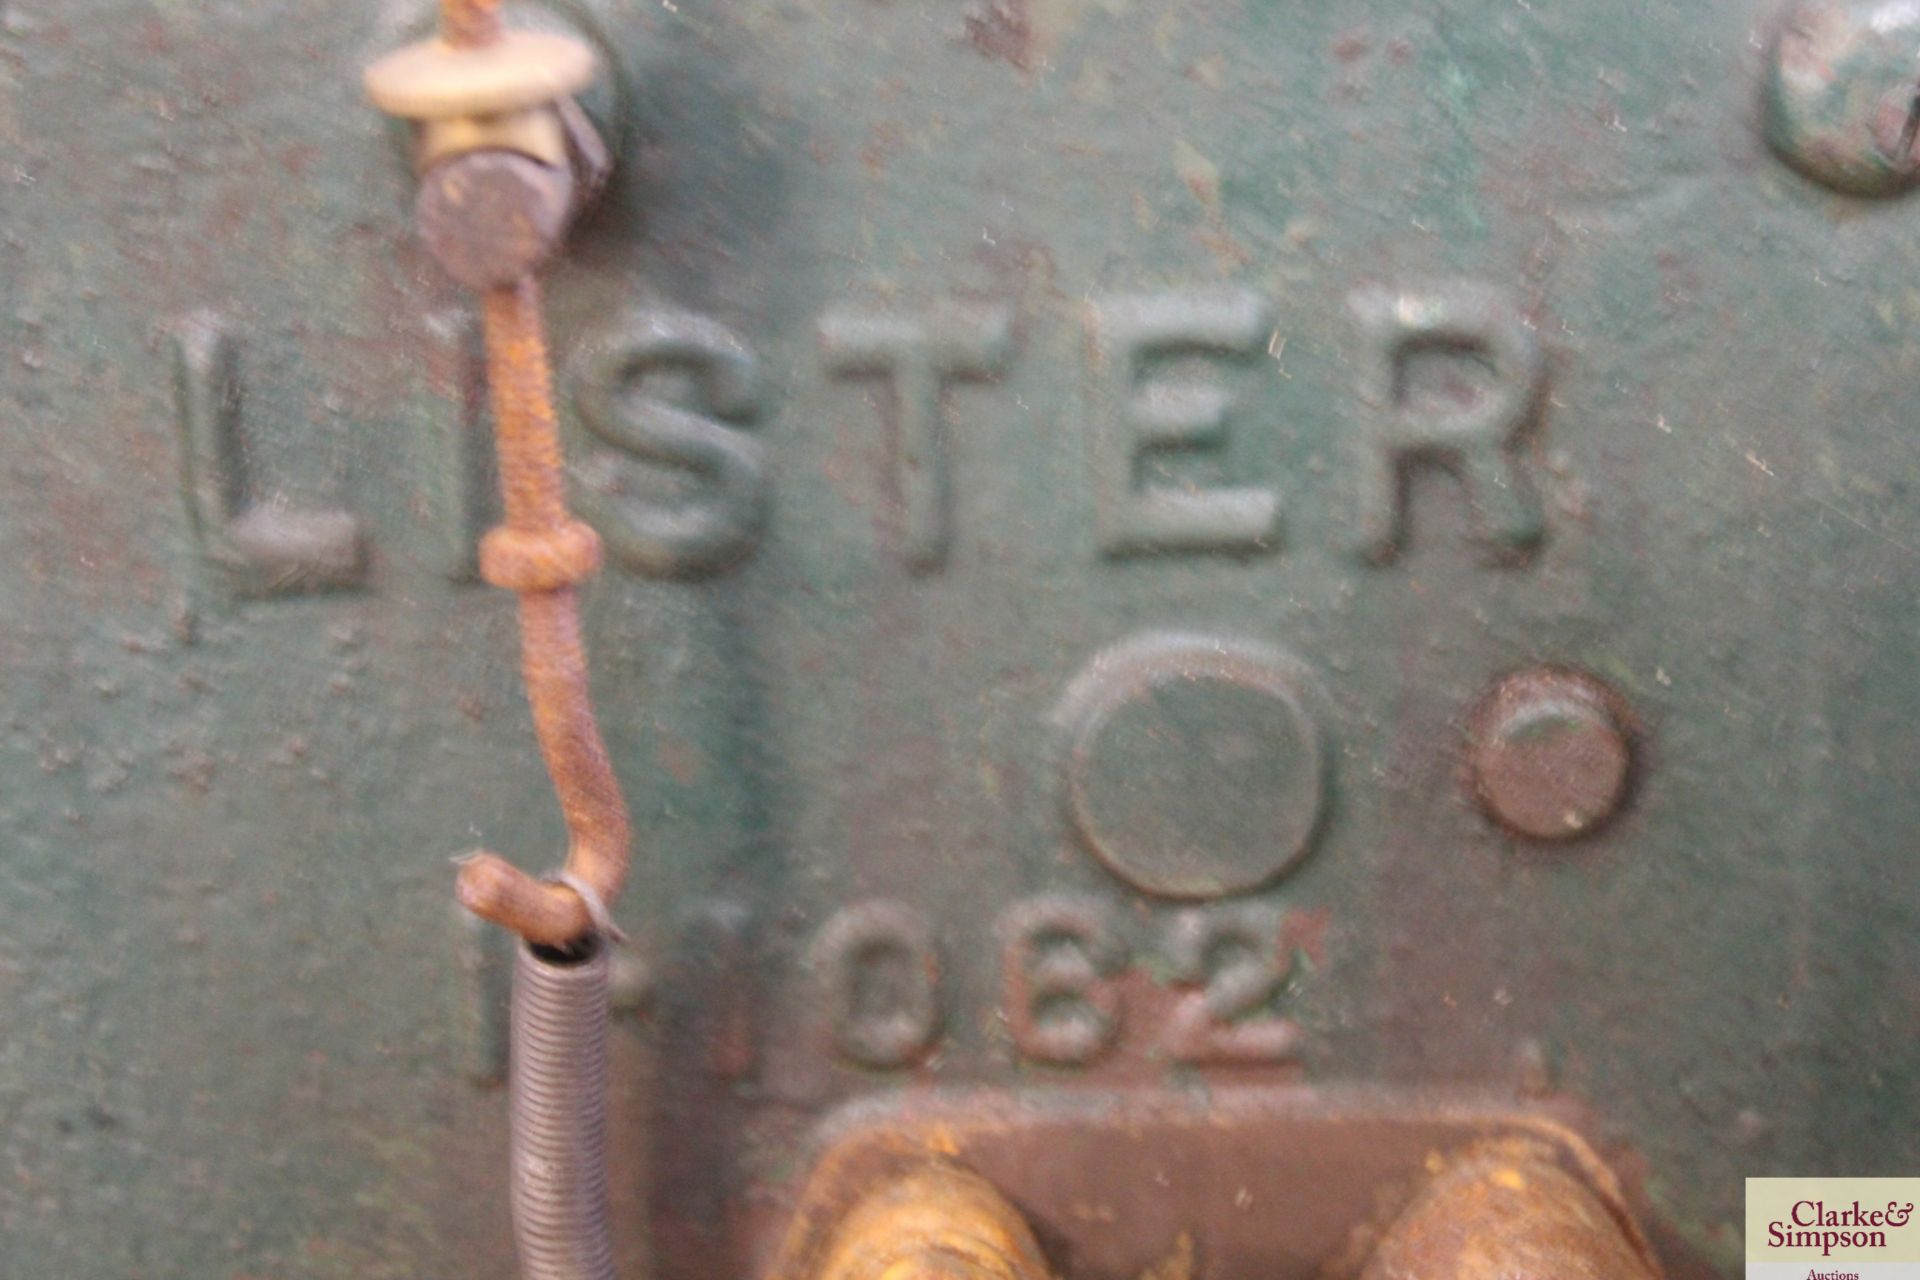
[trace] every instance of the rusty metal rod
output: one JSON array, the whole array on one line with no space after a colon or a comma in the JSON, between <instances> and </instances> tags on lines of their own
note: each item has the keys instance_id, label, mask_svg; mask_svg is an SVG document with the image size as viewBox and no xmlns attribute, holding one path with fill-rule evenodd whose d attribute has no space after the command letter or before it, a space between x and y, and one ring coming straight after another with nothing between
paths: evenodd
<instances>
[{"instance_id":1,"label":"rusty metal rod","mask_svg":"<svg viewBox=\"0 0 1920 1280\"><path fill-rule=\"evenodd\" d=\"M512 1213L523 1275L529 1280L614 1280L606 1201L606 1124L607 948L616 931L609 910L626 883L631 833L628 811L594 715L580 615L579 586L597 571L602 553L598 536L570 514L539 289L530 267L554 247L543 241L505 270L463 273L469 243L422 231L450 274L481 286L487 363L505 520L482 541L479 566L486 581L518 594L524 679L535 729L569 832L566 867L550 881L538 880L491 852L467 858L458 878L459 900L471 911L520 935L512 1011L511 1084ZM499 0L441 0L441 41L425 47L428 59L472 60L459 50L482 49L503 39ZM511 200L494 216L471 218L458 229L485 242L515 210ZM565 225L556 219L547 235L556 243ZM569 171L556 168L554 182L572 182ZM442 165L472 162L458 155Z\"/></svg>"},{"instance_id":2,"label":"rusty metal rod","mask_svg":"<svg viewBox=\"0 0 1920 1280\"><path fill-rule=\"evenodd\" d=\"M469 857L459 876L457 896L468 909L534 943L563 947L610 926L609 911L625 885L630 851L629 816L595 719L580 628L577 587L599 567L599 543L589 528L573 520L566 503L564 463L552 398L551 376L538 283L529 275L483 294L485 341L505 518L482 547L482 570L488 581L520 594L523 671L536 730L571 837L562 884L537 880L501 857L484 851ZM442 36L449 44L482 45L500 37L499 0L442 0Z\"/></svg>"},{"instance_id":3,"label":"rusty metal rod","mask_svg":"<svg viewBox=\"0 0 1920 1280\"><path fill-rule=\"evenodd\" d=\"M462 48L480 47L497 39L501 33L500 0L443 0L441 12L441 37L449 45Z\"/></svg>"},{"instance_id":4,"label":"rusty metal rod","mask_svg":"<svg viewBox=\"0 0 1920 1280\"><path fill-rule=\"evenodd\" d=\"M519 590L524 678L538 738L570 832L569 885L538 880L493 853L477 853L461 869L457 893L467 908L537 944L570 945L605 923L604 915L624 888L630 856L631 821L593 712L575 586L547 584L584 576L598 559L598 541L568 513L537 284L531 278L485 295L485 330L506 522L482 551L487 579Z\"/></svg>"}]
</instances>

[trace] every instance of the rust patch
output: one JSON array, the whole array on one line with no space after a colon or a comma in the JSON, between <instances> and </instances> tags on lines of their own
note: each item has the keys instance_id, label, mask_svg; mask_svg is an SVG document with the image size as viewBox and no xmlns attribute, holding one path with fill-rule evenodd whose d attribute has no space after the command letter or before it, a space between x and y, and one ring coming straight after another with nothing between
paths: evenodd
<instances>
[{"instance_id":1,"label":"rust patch","mask_svg":"<svg viewBox=\"0 0 1920 1280\"><path fill-rule=\"evenodd\" d=\"M1335 59L1344 64L1351 64L1366 56L1372 48L1370 34L1365 29L1353 29L1342 33L1336 38L1332 46L1332 53Z\"/></svg>"},{"instance_id":2,"label":"rust patch","mask_svg":"<svg viewBox=\"0 0 1920 1280\"><path fill-rule=\"evenodd\" d=\"M987 57L1004 61L1022 70L1029 70L1033 61L1035 31L1030 10L1030 0L975 0L963 17L966 39L975 49Z\"/></svg>"},{"instance_id":3,"label":"rust patch","mask_svg":"<svg viewBox=\"0 0 1920 1280\"><path fill-rule=\"evenodd\" d=\"M691 744L676 738L662 739L656 749L656 758L660 766L681 786L693 786L705 772L706 761L702 753Z\"/></svg>"},{"instance_id":4,"label":"rust patch","mask_svg":"<svg viewBox=\"0 0 1920 1280\"><path fill-rule=\"evenodd\" d=\"M905 131L897 121L885 121L875 126L870 132L868 141L859 154L863 165L873 177L882 176L893 157L905 149L907 142Z\"/></svg>"},{"instance_id":5,"label":"rust patch","mask_svg":"<svg viewBox=\"0 0 1920 1280\"><path fill-rule=\"evenodd\" d=\"M1326 964L1327 938L1332 922L1332 910L1325 908L1291 910L1286 917L1284 941L1289 948L1304 954L1313 965L1320 968Z\"/></svg>"}]
</instances>

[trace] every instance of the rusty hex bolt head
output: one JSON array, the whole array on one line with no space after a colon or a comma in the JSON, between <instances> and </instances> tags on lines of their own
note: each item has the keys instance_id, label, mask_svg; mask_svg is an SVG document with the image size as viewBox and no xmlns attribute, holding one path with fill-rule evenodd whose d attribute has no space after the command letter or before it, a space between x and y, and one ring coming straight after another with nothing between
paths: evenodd
<instances>
[{"instance_id":1,"label":"rusty hex bolt head","mask_svg":"<svg viewBox=\"0 0 1920 1280\"><path fill-rule=\"evenodd\" d=\"M416 204L416 226L427 249L457 281L478 291L508 285L535 271L559 247L573 212L574 177L568 168L546 165L527 156L503 150L469 152L440 162L425 175Z\"/></svg>"},{"instance_id":2,"label":"rusty hex bolt head","mask_svg":"<svg viewBox=\"0 0 1920 1280\"><path fill-rule=\"evenodd\" d=\"M1536 668L1514 674L1496 684L1473 711L1469 724L1469 783L1477 801L1492 818L1514 834L1534 840L1569 840L1595 831L1617 812L1626 799L1632 767L1632 737L1619 695L1588 675L1554 668Z\"/></svg>"}]
</instances>

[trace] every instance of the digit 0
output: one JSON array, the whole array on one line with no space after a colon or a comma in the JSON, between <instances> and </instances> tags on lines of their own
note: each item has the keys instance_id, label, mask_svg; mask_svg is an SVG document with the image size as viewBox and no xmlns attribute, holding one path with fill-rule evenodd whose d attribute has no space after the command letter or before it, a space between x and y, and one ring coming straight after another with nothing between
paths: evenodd
<instances>
[{"instance_id":1,"label":"digit 0","mask_svg":"<svg viewBox=\"0 0 1920 1280\"><path fill-rule=\"evenodd\" d=\"M924 1059L941 1035L943 1017L940 990L942 962L930 926L921 914L900 903L868 902L844 910L823 929L813 947L811 963L819 977L836 1048L842 1056L858 1064L884 1070L907 1068Z\"/></svg>"}]
</instances>

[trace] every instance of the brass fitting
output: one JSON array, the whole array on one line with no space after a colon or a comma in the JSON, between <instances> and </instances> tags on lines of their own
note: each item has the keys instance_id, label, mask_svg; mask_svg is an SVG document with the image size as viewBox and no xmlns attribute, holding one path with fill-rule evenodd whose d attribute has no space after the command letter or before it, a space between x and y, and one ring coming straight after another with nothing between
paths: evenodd
<instances>
[{"instance_id":1,"label":"brass fitting","mask_svg":"<svg viewBox=\"0 0 1920 1280\"><path fill-rule=\"evenodd\" d=\"M567 132L555 106L550 104L501 114L428 119L418 123L414 158L417 172L425 175L441 162L479 151L502 151L524 156L557 168L569 164Z\"/></svg>"},{"instance_id":2,"label":"brass fitting","mask_svg":"<svg viewBox=\"0 0 1920 1280\"><path fill-rule=\"evenodd\" d=\"M364 73L365 90L373 103L388 114L415 121L497 116L548 106L571 97L592 84L598 74L598 58L591 46L569 35L507 29L489 44L458 47L438 38L406 46L376 61Z\"/></svg>"},{"instance_id":3,"label":"brass fitting","mask_svg":"<svg viewBox=\"0 0 1920 1280\"><path fill-rule=\"evenodd\" d=\"M896 1176L855 1204L835 1230L823 1262L811 1280L1051 1280L1051 1272L1024 1217L982 1178L947 1163L935 1162Z\"/></svg>"},{"instance_id":4,"label":"brass fitting","mask_svg":"<svg viewBox=\"0 0 1920 1280\"><path fill-rule=\"evenodd\" d=\"M1607 1200L1559 1164L1549 1146L1529 1139L1508 1139L1472 1147L1450 1159L1434 1158L1435 1176L1387 1232L1367 1263L1360 1280L1502 1280L1516 1276L1547 1276L1578 1280L1657 1280L1661 1272L1625 1207Z\"/></svg>"},{"instance_id":5,"label":"brass fitting","mask_svg":"<svg viewBox=\"0 0 1920 1280\"><path fill-rule=\"evenodd\" d=\"M363 81L370 100L385 113L414 122L418 128L417 168L424 174L440 162L475 151L507 151L557 167L570 163L569 144L582 122L572 97L593 83L599 72L599 59L590 44L569 35L504 29L493 42L477 46L456 46L441 38L415 43L382 58L367 69Z\"/></svg>"}]
</instances>

